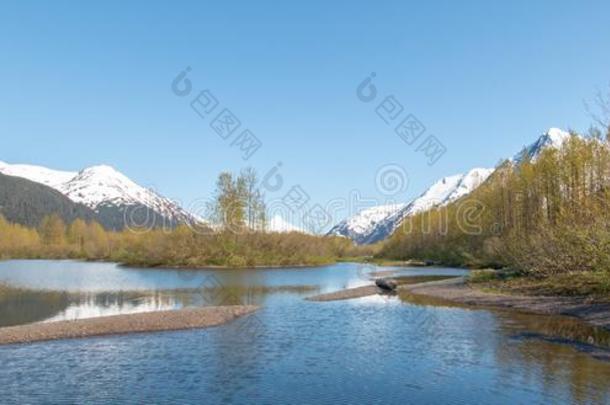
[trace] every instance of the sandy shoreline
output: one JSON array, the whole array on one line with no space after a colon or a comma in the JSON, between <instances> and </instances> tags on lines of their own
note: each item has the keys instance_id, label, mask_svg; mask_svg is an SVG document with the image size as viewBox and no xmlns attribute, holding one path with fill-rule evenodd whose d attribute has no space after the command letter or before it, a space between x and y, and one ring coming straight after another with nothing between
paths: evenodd
<instances>
[{"instance_id":1,"label":"sandy shoreline","mask_svg":"<svg viewBox=\"0 0 610 405\"><path fill-rule=\"evenodd\" d=\"M238 305L196 308L188 308L179 310L163 311L101 317L69 321L63 321L44 323L38 323L0 328L0 345L86 337L175 330L202 328L221 325L242 316L250 314L257 310L258 306L245 306Z\"/></svg>"},{"instance_id":2,"label":"sandy shoreline","mask_svg":"<svg viewBox=\"0 0 610 405\"><path fill-rule=\"evenodd\" d=\"M576 317L594 326L610 330L610 303L592 303L585 298L576 297L526 296L509 295L485 292L472 287L466 284L463 277L453 279L410 285L400 285L399 290L410 294L443 300L461 304L513 309L518 311L546 315L562 315Z\"/></svg>"}]
</instances>

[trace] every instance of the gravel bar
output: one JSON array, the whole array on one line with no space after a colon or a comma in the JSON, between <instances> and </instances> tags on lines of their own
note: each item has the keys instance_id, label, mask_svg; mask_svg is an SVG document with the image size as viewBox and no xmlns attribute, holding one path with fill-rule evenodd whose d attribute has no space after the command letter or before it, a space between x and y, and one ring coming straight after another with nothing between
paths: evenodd
<instances>
[{"instance_id":1,"label":"gravel bar","mask_svg":"<svg viewBox=\"0 0 610 405\"><path fill-rule=\"evenodd\" d=\"M257 310L257 306L235 305L237 306L222 306L184 309L109 316L76 320L51 322L46 323L42 322L23 325L0 328L0 345L19 343L27 343L60 339L81 338L93 336L116 335L131 333L138 333L177 330L201 328L216 326L223 324L242 316L250 314Z\"/></svg>"}]
</instances>

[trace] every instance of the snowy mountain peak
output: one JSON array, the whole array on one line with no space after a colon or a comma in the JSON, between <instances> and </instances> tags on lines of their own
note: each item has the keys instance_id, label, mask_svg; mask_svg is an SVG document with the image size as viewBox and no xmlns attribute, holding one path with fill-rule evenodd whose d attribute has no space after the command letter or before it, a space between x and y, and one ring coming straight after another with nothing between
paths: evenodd
<instances>
[{"instance_id":1,"label":"snowy mountain peak","mask_svg":"<svg viewBox=\"0 0 610 405\"><path fill-rule=\"evenodd\" d=\"M562 143L566 139L570 137L570 133L559 128L553 127L552 127L542 136L545 136L553 140L553 142L558 142Z\"/></svg>"},{"instance_id":2,"label":"snowy mountain peak","mask_svg":"<svg viewBox=\"0 0 610 405\"><path fill-rule=\"evenodd\" d=\"M382 235L390 231L385 229L388 219L400 212L405 208L407 204L390 204L371 207L360 211L354 215L340 222L329 231L326 235L341 236L349 238L359 244L373 243L383 238Z\"/></svg>"},{"instance_id":3,"label":"snowy mountain peak","mask_svg":"<svg viewBox=\"0 0 610 405\"><path fill-rule=\"evenodd\" d=\"M86 168L81 171L68 182L62 184L59 188L60 191L76 202L82 203L93 208L102 203L127 204L141 204L152 207L156 206L160 197L155 193L140 186L110 166L104 165L99 165Z\"/></svg>"},{"instance_id":4,"label":"snowy mountain peak","mask_svg":"<svg viewBox=\"0 0 610 405\"><path fill-rule=\"evenodd\" d=\"M527 158L535 161L542 151L548 148L552 148L559 149L571 137L570 133L558 128L551 128L544 133L533 143L524 148L524 149L515 155L511 160L516 163L520 163Z\"/></svg>"},{"instance_id":5,"label":"snowy mountain peak","mask_svg":"<svg viewBox=\"0 0 610 405\"><path fill-rule=\"evenodd\" d=\"M128 180L126 176L119 172L113 167L108 165L96 165L83 169L79 174L83 173L87 173L90 175L119 178Z\"/></svg>"}]
</instances>

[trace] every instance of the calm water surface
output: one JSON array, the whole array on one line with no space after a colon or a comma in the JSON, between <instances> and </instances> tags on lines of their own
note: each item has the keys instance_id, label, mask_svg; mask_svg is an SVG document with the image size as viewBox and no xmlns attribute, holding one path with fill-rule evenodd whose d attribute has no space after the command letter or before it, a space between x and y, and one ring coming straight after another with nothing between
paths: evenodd
<instances>
[{"instance_id":1,"label":"calm water surface","mask_svg":"<svg viewBox=\"0 0 610 405\"><path fill-rule=\"evenodd\" d=\"M610 345L608 333L569 319L527 315L443 305L405 297L377 296L353 300L322 303L305 301L306 296L367 284L370 273L382 269L346 264L307 269L229 270L190 271L165 269L131 269L108 264L61 261L0 261L0 324L4 326L34 322L227 303L254 303L264 305L258 313L217 328L48 342L25 345L0 346L0 369L1 403L313 403L512 403L610 403L610 363L595 357ZM395 268L402 275L438 274L459 275L463 270L432 268Z\"/></svg>"}]
</instances>

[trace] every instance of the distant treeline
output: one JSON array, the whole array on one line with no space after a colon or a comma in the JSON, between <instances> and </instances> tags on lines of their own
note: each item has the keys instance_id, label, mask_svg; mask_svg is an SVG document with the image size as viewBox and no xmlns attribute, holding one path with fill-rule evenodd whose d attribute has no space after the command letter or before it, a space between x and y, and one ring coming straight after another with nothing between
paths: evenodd
<instances>
[{"instance_id":1,"label":"distant treeline","mask_svg":"<svg viewBox=\"0 0 610 405\"><path fill-rule=\"evenodd\" d=\"M77 219L67 224L56 214L46 216L37 227L29 227L9 222L0 216L0 258L71 258L114 261L132 265L189 267L222 266L232 267L310 265L327 263L361 251L347 239L338 237L326 237L297 233L277 233L265 232L265 206L262 193L256 186L257 180L256 173L251 169L246 169L236 176L227 172L219 174L213 201L208 208L214 225L189 226L184 225L171 229L150 229L130 228L119 232L107 231L97 222Z\"/></svg>"},{"instance_id":2,"label":"distant treeline","mask_svg":"<svg viewBox=\"0 0 610 405\"><path fill-rule=\"evenodd\" d=\"M299 233L268 233L260 231L251 231L239 233L228 231L205 231L183 225L171 230L153 229L134 229L117 232L107 231L96 222L88 222L78 219L67 226L56 214L45 218L39 228L30 228L9 222L0 216L0 258L67 258L112 261L141 266L165 266L188 267L220 266L239 267L285 265L311 265L327 263L350 254L353 248L351 242L345 238L316 236Z\"/></svg>"},{"instance_id":3,"label":"distant treeline","mask_svg":"<svg viewBox=\"0 0 610 405\"><path fill-rule=\"evenodd\" d=\"M592 131L586 139L573 134L561 149L547 148L535 159L524 158L519 164L504 161L483 185L467 196L447 206L416 215L405 222L383 246L380 256L395 259L430 259L448 264L484 267L499 267L508 266L525 274L542 277L577 272L610 272L610 150L608 144L599 131Z\"/></svg>"}]
</instances>

